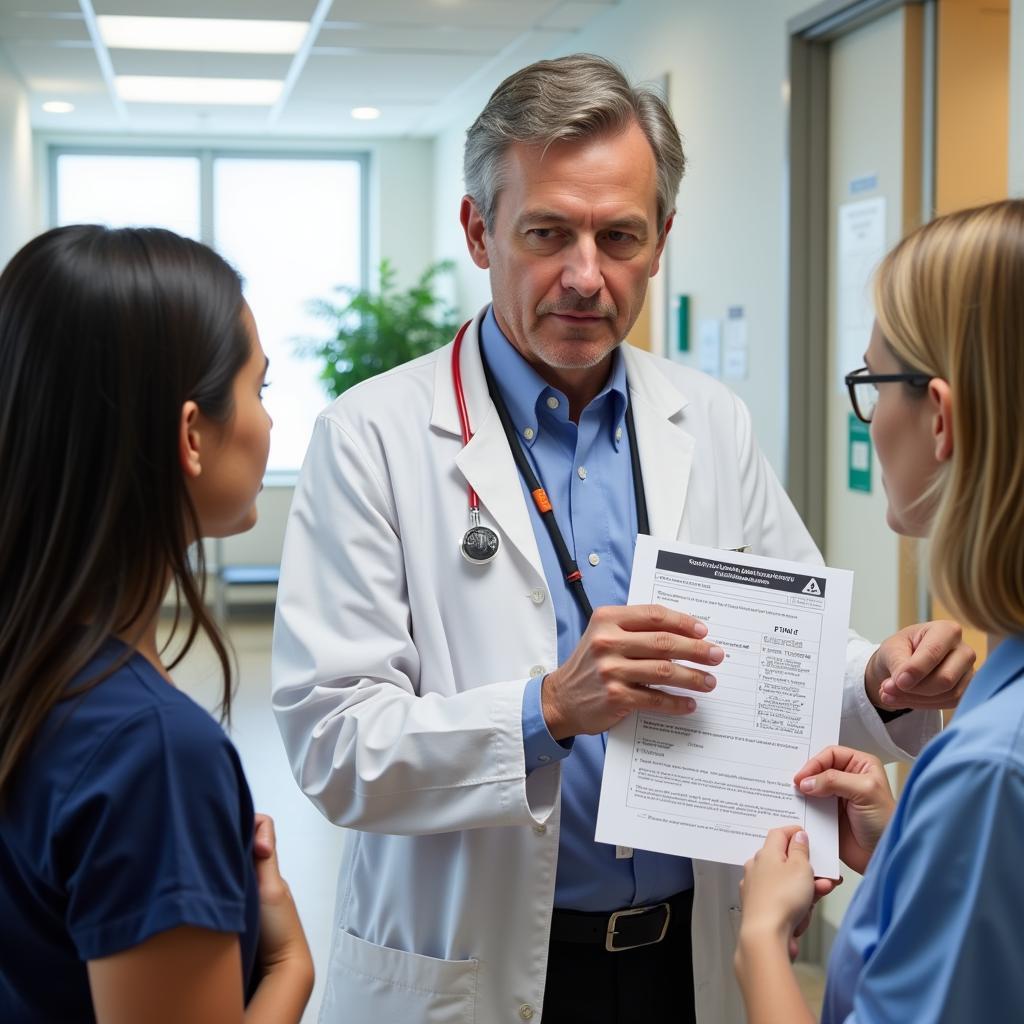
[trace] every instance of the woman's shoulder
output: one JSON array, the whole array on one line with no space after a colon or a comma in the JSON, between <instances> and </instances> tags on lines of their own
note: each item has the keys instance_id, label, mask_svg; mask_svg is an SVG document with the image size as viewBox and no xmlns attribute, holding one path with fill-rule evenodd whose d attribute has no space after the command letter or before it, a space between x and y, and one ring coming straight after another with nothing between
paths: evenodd
<instances>
[{"instance_id":1,"label":"woman's shoulder","mask_svg":"<svg viewBox=\"0 0 1024 1024\"><path fill-rule=\"evenodd\" d=\"M956 830L958 815L968 815L984 828L999 826L994 813L996 804L1013 818L1015 810L1024 816L1024 682L1024 677L1008 684L977 705L955 715L952 721L923 751L910 775L901 802L912 820L932 819ZM1014 817L1014 830L1020 819Z\"/></svg>"},{"instance_id":2,"label":"woman's shoulder","mask_svg":"<svg viewBox=\"0 0 1024 1024\"><path fill-rule=\"evenodd\" d=\"M67 696L53 707L34 740L17 774L13 795L16 802L19 792L34 803L45 802L58 809L73 791L111 786L120 775L126 779L157 767L161 771L217 771L221 774L242 776L234 747L216 720L194 700L171 684L141 655L114 641L108 643L70 683Z\"/></svg>"}]
</instances>

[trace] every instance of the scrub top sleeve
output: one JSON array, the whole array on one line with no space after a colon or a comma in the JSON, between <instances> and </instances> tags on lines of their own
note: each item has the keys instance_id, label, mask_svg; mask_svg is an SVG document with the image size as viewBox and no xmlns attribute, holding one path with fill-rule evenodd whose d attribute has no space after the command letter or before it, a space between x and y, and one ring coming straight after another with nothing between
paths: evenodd
<instances>
[{"instance_id":1,"label":"scrub top sleeve","mask_svg":"<svg viewBox=\"0 0 1024 1024\"><path fill-rule=\"evenodd\" d=\"M956 760L922 773L905 796L899 837L885 862L878 904L878 944L866 950L865 966L855 985L853 1020L861 1022L955 1022L1001 1019L1007 1007L1024 1005L1024 973L1020 968L1019 926L1024 914L1024 890L1020 882L1020 822L1024 820L1024 779L1018 769L999 761Z\"/></svg>"},{"instance_id":2,"label":"scrub top sleeve","mask_svg":"<svg viewBox=\"0 0 1024 1024\"><path fill-rule=\"evenodd\" d=\"M61 804L52 852L67 895L66 925L81 959L90 960L128 949L167 929L188 925L224 932L244 933L246 878L252 871L252 804L236 754L219 727L200 708L149 707L124 723L105 740Z\"/></svg>"}]
</instances>

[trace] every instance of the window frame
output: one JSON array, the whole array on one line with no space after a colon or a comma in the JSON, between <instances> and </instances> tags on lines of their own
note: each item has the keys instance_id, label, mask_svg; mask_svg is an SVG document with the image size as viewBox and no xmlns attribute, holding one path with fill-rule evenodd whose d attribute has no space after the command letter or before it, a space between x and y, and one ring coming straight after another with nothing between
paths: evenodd
<instances>
[{"instance_id":1,"label":"window frame","mask_svg":"<svg viewBox=\"0 0 1024 1024\"><path fill-rule=\"evenodd\" d=\"M94 143L49 142L46 146L47 199L46 212L48 227L57 226L58 204L57 168L59 157L66 155L84 156L191 157L199 160L199 215L200 241L212 247L216 245L214 234L214 163L219 159L348 161L357 164L360 193L360 221L359 288L366 288L370 279L371 231L371 152L363 149L326 148L320 149L282 147L267 149L246 145L233 146L222 144L217 146L183 145L178 143L125 145ZM294 486L298 475L298 467L293 470L268 470L264 477L264 486Z\"/></svg>"}]
</instances>

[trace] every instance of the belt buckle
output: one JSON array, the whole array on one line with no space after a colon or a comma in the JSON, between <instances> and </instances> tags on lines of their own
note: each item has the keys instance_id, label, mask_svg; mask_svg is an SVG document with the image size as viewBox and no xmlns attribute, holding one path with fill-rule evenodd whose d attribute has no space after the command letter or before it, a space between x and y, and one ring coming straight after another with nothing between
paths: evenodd
<instances>
[{"instance_id":1,"label":"belt buckle","mask_svg":"<svg viewBox=\"0 0 1024 1024\"><path fill-rule=\"evenodd\" d=\"M671 906L666 902L643 907L623 909L612 913L609 920L606 932L605 949L610 952L624 951L658 943L662 941L667 931L671 916ZM619 918L644 914L648 913L661 907L665 907L665 919L660 933L656 938L649 941L630 945L618 946L614 945L614 937L617 933L616 926Z\"/></svg>"}]
</instances>

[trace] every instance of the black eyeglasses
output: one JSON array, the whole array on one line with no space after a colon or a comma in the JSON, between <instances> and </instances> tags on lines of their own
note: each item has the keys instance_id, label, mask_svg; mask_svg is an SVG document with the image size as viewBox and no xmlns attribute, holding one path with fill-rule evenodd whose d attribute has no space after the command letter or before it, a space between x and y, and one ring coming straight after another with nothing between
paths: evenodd
<instances>
[{"instance_id":1,"label":"black eyeglasses","mask_svg":"<svg viewBox=\"0 0 1024 1024\"><path fill-rule=\"evenodd\" d=\"M925 389L933 377L927 374L912 372L889 374L871 374L866 366L847 374L844 380L848 389L853 410L859 419L866 423L870 423L878 401L877 383L904 382L915 388Z\"/></svg>"}]
</instances>

